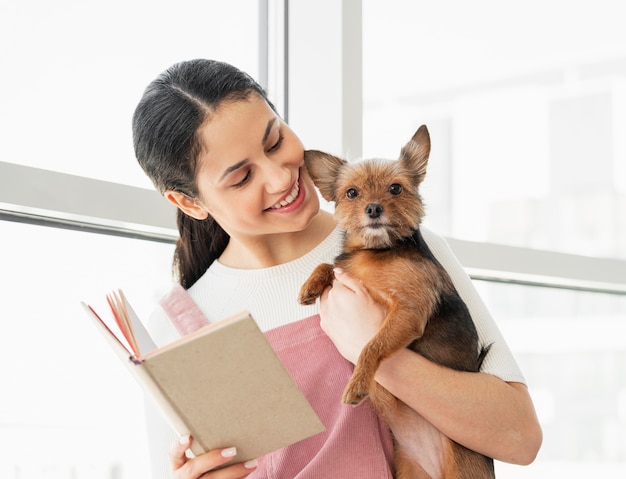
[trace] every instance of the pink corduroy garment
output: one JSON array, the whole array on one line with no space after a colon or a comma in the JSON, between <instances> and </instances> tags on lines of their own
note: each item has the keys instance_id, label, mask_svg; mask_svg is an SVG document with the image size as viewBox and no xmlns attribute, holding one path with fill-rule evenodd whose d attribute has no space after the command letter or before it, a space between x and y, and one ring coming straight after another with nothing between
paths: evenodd
<instances>
[{"instance_id":1,"label":"pink corduroy garment","mask_svg":"<svg viewBox=\"0 0 626 479\"><path fill-rule=\"evenodd\" d=\"M316 315L266 332L266 336L279 357L326 427L326 431L292 445L259 458L259 467L248 477L252 479L388 479L392 479L393 449L391 437L388 429L371 408L367 401L357 407L346 405L341 402L342 393L352 373L353 365L343 358L319 326L319 316ZM183 288L178 286L161 300L161 305L181 335L188 334L207 324L207 319Z\"/></svg>"}]
</instances>

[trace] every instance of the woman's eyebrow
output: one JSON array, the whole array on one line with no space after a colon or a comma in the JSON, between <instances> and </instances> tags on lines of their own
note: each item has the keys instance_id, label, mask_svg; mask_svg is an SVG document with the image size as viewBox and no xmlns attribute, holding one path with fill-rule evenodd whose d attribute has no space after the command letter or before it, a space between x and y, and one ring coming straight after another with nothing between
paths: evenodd
<instances>
[{"instance_id":1,"label":"woman's eyebrow","mask_svg":"<svg viewBox=\"0 0 626 479\"><path fill-rule=\"evenodd\" d=\"M276 120L276 118L274 117L268 122L261 144L264 145L268 138L270 134L272 128Z\"/></svg>"},{"instance_id":2,"label":"woman's eyebrow","mask_svg":"<svg viewBox=\"0 0 626 479\"><path fill-rule=\"evenodd\" d=\"M228 175L232 172L235 171L240 168L248 162L247 158L238 162L230 166L224 171L219 180L220 183L227 175Z\"/></svg>"}]
</instances>

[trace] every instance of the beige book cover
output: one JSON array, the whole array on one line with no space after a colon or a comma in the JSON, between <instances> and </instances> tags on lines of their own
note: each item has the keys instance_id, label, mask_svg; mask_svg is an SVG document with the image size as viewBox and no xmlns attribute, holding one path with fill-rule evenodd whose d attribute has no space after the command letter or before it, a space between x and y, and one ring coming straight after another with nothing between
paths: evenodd
<instances>
[{"instance_id":1,"label":"beige book cover","mask_svg":"<svg viewBox=\"0 0 626 479\"><path fill-rule=\"evenodd\" d=\"M109 302L118 325L125 335L121 338L87 303L82 305L114 350L179 434L190 434L194 438L192 452L197 455L211 449L234 446L238 449L237 461L243 462L263 455L324 431L323 425L249 313L244 312L204 327L191 334L158 349L122 294ZM131 349L123 343L123 339L127 339Z\"/></svg>"}]
</instances>

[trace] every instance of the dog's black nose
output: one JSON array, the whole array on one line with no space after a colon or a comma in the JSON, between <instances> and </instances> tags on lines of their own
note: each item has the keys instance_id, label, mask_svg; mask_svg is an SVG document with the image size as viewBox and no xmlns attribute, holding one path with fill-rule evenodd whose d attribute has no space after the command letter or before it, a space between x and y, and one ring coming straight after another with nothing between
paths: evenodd
<instances>
[{"instance_id":1,"label":"dog's black nose","mask_svg":"<svg viewBox=\"0 0 626 479\"><path fill-rule=\"evenodd\" d=\"M376 218L380 216L383 211L383 206L377 203L371 203L366 206L366 214L371 218Z\"/></svg>"}]
</instances>

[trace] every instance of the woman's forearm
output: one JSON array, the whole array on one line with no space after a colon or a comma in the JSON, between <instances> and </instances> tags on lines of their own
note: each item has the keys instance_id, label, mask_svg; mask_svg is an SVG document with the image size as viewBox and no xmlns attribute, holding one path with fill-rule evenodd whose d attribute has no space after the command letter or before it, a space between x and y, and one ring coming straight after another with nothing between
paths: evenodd
<instances>
[{"instance_id":1,"label":"woman's forearm","mask_svg":"<svg viewBox=\"0 0 626 479\"><path fill-rule=\"evenodd\" d=\"M440 366L405 348L383 361L377 372L376 379L380 384L420 414L444 434L464 446L500 461L517 464L529 464L534 460L542 441L542 432L526 386L520 383L507 383L490 374L461 372Z\"/></svg>"}]
</instances>

